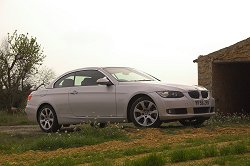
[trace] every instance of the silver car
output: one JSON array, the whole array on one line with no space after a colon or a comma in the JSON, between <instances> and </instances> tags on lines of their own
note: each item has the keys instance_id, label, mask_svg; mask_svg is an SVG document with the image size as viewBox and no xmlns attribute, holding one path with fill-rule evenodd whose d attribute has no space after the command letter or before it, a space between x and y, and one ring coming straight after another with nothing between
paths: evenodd
<instances>
[{"instance_id":1,"label":"silver car","mask_svg":"<svg viewBox=\"0 0 250 166\"><path fill-rule=\"evenodd\" d=\"M107 122L133 122L135 126L146 127L158 127L164 122L178 121L184 125L200 125L211 116L215 114L214 109L215 102L208 90L203 87L197 86L190 86L170 84L165 84L156 78L150 75L131 68L123 67L93 67L79 69L68 72L60 76L56 79L45 89L32 92L28 98L26 112L30 120L37 121L43 131L48 132L53 132L58 130L62 125L67 126L73 124L92 122L98 122L103 128Z\"/></svg>"}]
</instances>

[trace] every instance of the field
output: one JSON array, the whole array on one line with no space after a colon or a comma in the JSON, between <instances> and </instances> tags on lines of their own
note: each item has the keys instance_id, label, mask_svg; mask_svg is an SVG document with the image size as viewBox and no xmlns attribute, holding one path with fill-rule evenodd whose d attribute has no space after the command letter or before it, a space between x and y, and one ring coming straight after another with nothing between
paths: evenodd
<instances>
[{"instance_id":1,"label":"field","mask_svg":"<svg viewBox=\"0 0 250 166\"><path fill-rule=\"evenodd\" d=\"M9 114L5 111L0 110L0 126L5 126L22 125L27 125L34 124L36 123L31 122L27 119L26 114L24 112L12 113Z\"/></svg>"},{"instance_id":2,"label":"field","mask_svg":"<svg viewBox=\"0 0 250 166\"><path fill-rule=\"evenodd\" d=\"M0 127L0 165L122 165L126 166L139 165L153 165L151 166L163 165L250 165L250 119L246 116L224 116L218 115L210 120L202 126L197 128L193 127L184 127L177 123L164 124L161 128L137 128L130 124L111 124L106 128L102 129L93 127L87 124L66 128L59 132L51 134L42 133L37 126L32 125L26 130L21 130L17 127L12 130L6 130L6 127Z\"/></svg>"}]
</instances>

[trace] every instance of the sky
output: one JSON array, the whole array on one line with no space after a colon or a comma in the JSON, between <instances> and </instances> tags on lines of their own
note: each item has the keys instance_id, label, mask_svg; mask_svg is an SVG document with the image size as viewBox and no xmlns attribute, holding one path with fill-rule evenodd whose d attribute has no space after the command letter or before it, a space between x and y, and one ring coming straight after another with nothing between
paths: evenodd
<instances>
[{"instance_id":1,"label":"sky","mask_svg":"<svg viewBox=\"0 0 250 166\"><path fill-rule=\"evenodd\" d=\"M13 33L16 29L19 34L22 33L37 37L37 40L44 50L46 57L44 61L44 65L54 70L58 76L68 71L79 68L97 66L121 66L132 67L146 72L151 74L165 82L193 85L197 84L198 77L197 64L192 62L200 55L205 55L250 37L250 22L249 20L250 12L249 8L250 4L250 0L149 0L77 0L0 0L0 41L7 37L7 33Z\"/></svg>"}]
</instances>

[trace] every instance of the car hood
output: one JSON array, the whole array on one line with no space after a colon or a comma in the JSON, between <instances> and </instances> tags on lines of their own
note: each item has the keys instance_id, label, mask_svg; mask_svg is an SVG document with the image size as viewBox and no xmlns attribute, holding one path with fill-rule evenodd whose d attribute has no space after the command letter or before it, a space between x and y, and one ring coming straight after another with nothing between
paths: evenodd
<instances>
[{"instance_id":1,"label":"car hood","mask_svg":"<svg viewBox=\"0 0 250 166\"><path fill-rule=\"evenodd\" d=\"M205 88L200 86L194 85L191 86L189 85L173 84L167 83L156 81L143 81L141 82L133 82L119 83L122 85L123 83L123 85L127 84L137 86L142 86L147 87L149 91L159 91L170 90L175 91L186 92L194 90L208 90Z\"/></svg>"},{"instance_id":2,"label":"car hood","mask_svg":"<svg viewBox=\"0 0 250 166\"><path fill-rule=\"evenodd\" d=\"M179 89L183 91L187 91L198 90L208 90L205 88L200 86L194 85L193 86L187 85L173 84L162 84L170 87L174 87Z\"/></svg>"}]
</instances>

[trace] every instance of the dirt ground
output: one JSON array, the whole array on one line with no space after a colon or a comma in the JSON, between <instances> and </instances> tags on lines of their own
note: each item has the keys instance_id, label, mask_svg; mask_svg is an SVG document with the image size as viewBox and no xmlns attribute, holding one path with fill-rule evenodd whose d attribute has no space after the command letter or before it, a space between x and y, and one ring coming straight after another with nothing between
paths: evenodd
<instances>
[{"instance_id":1,"label":"dirt ground","mask_svg":"<svg viewBox=\"0 0 250 166\"><path fill-rule=\"evenodd\" d=\"M129 127L124 129L127 133L129 137L138 138L128 142L120 141L111 141L103 143L96 145L64 149L59 149L52 151L28 151L23 153L17 154L0 154L0 165L6 162L9 162L14 164L19 162L25 165L27 164L31 164L37 161L48 158L52 158L61 155L67 155L74 154L79 152L88 151L103 151L114 150L125 149L137 146L155 147L164 144L177 143L189 138L212 138L219 135L224 134L230 134L235 135L239 134L250 133L250 126L244 126L244 128L235 127L217 128L211 130L207 128L185 128L180 130L176 130L174 134L168 133L168 129L165 130L164 128L156 129L155 128L141 129L133 128ZM20 133L41 132L38 126L5 126L0 128L0 132L11 133ZM117 162L125 159L119 158Z\"/></svg>"},{"instance_id":2,"label":"dirt ground","mask_svg":"<svg viewBox=\"0 0 250 166\"><path fill-rule=\"evenodd\" d=\"M40 133L41 131L38 125L23 125L19 126L0 126L0 131L1 133L16 134L28 134L36 132L34 133Z\"/></svg>"}]
</instances>

